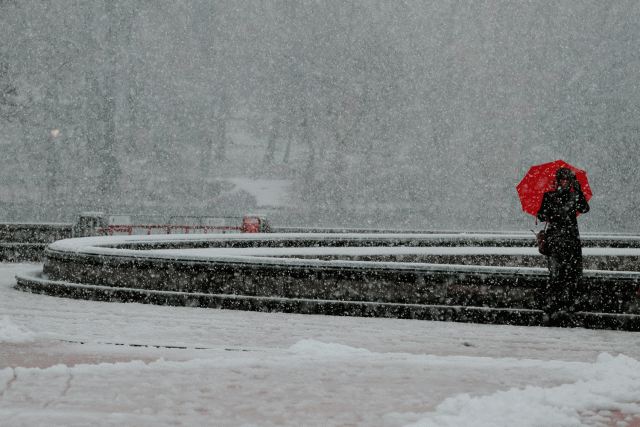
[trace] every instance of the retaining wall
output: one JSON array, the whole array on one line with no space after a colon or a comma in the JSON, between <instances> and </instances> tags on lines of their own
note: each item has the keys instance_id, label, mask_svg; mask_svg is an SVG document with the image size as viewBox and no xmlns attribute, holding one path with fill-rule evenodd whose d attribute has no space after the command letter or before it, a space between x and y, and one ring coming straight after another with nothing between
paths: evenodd
<instances>
[{"instance_id":1,"label":"retaining wall","mask_svg":"<svg viewBox=\"0 0 640 427\"><path fill-rule=\"evenodd\" d=\"M51 243L55 241L72 237L72 225L61 223L0 223L0 261L42 261L44 257L44 250Z\"/></svg>"},{"instance_id":2,"label":"retaining wall","mask_svg":"<svg viewBox=\"0 0 640 427\"><path fill-rule=\"evenodd\" d=\"M539 265L545 260L534 248L500 249L499 241L512 244L529 236L501 236L493 240L491 236L401 235L258 234L254 235L211 235L131 236L73 239L56 242L47 248L43 274L18 278L18 287L23 290L67 297L120 301L131 301L271 311L383 316L497 323L538 324L541 318L540 304L545 296L547 269L540 267L477 265L489 258L476 252L492 251L494 258L502 263L516 263L528 258L531 265ZM640 272L585 270L583 297L579 307L583 321L595 327L635 328L640 314L638 291ZM473 248L474 254L464 254L465 248L458 245L482 241L486 249ZM428 251L450 250L457 246L462 255L424 255ZM628 265L640 257L640 249L622 256ZM424 262L431 257L444 261L458 261L456 265ZM607 263L606 250L601 250L597 263ZM614 249L613 256L619 265L620 251ZM460 261L471 263L475 258L476 264L463 266Z\"/></svg>"}]
</instances>

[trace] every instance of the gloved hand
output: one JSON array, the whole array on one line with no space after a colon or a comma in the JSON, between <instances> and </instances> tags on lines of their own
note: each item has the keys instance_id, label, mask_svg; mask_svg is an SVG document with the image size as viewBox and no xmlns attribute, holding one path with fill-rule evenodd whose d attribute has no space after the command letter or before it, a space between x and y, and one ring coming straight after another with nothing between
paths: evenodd
<instances>
[{"instance_id":1,"label":"gloved hand","mask_svg":"<svg viewBox=\"0 0 640 427\"><path fill-rule=\"evenodd\" d=\"M575 191L581 191L581 185L579 181L578 180L574 180L572 183L572 186Z\"/></svg>"}]
</instances>

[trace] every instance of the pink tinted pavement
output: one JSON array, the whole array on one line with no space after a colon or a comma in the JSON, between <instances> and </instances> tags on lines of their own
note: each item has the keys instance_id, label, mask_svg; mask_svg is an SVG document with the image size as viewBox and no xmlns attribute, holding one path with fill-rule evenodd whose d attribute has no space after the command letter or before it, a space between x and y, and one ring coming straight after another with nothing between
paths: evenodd
<instances>
[{"instance_id":1,"label":"pink tinted pavement","mask_svg":"<svg viewBox=\"0 0 640 427\"><path fill-rule=\"evenodd\" d=\"M220 425L348 425L367 426L438 425L459 426L486 419L489 425L511 425L515 416L519 425L561 425L640 426L640 337L638 333L576 329L536 328L399 320L256 313L73 300L30 294L13 290L15 272L39 266L29 264L0 264L0 425L210 425L213 419Z\"/></svg>"}]
</instances>

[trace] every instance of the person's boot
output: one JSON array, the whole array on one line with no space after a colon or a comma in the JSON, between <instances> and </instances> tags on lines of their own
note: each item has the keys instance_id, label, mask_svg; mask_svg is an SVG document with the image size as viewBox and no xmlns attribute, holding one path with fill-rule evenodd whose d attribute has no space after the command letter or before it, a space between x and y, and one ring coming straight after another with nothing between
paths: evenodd
<instances>
[{"instance_id":1,"label":"person's boot","mask_svg":"<svg viewBox=\"0 0 640 427\"><path fill-rule=\"evenodd\" d=\"M562 326L563 312L559 311L556 311L549 313L549 319L547 323L547 326L554 327L560 327Z\"/></svg>"}]
</instances>

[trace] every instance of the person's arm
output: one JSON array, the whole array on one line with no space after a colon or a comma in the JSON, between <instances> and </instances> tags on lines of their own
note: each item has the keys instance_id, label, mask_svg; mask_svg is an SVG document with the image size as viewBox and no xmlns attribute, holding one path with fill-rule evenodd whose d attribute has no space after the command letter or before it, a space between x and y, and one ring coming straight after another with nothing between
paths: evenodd
<instances>
[{"instance_id":1,"label":"person's arm","mask_svg":"<svg viewBox=\"0 0 640 427\"><path fill-rule=\"evenodd\" d=\"M541 206L537 214L537 218L541 221L545 222L550 221L553 216L553 212L548 193L545 193L542 201Z\"/></svg>"},{"instance_id":2,"label":"person's arm","mask_svg":"<svg viewBox=\"0 0 640 427\"><path fill-rule=\"evenodd\" d=\"M582 213L587 213L590 209L589 205L583 192L581 189L581 185L578 180L573 180L572 186L577 195L576 206L577 212Z\"/></svg>"}]
</instances>

